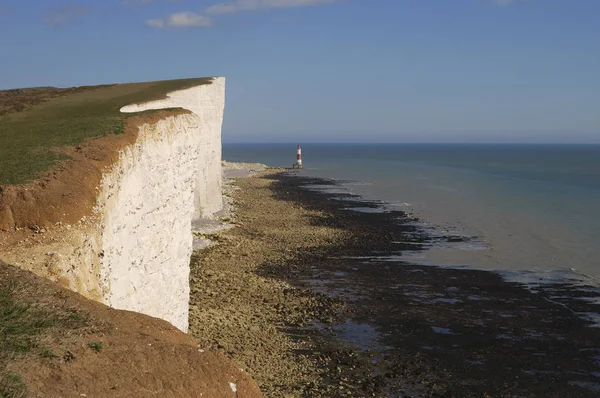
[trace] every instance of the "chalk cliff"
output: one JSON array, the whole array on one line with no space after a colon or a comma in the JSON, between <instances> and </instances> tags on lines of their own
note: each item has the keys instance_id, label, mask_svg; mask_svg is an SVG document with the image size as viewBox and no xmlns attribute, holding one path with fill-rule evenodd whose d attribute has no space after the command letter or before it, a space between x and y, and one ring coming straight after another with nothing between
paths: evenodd
<instances>
[{"instance_id":1,"label":"chalk cliff","mask_svg":"<svg viewBox=\"0 0 600 398\"><path fill-rule=\"evenodd\" d=\"M192 248L191 222L194 217L209 215L221 209L221 131L224 103L224 79L216 77L211 85L204 85L168 94L169 99L121 108L121 112L137 112L146 110L181 107L193 112L168 118L151 125L141 125L138 142L125 148L111 172L104 175L100 191L99 210L103 215L102 234L101 284L105 302L114 308L132 310L165 319L183 331L188 331L189 265Z\"/></svg>"},{"instance_id":2,"label":"chalk cliff","mask_svg":"<svg viewBox=\"0 0 600 398\"><path fill-rule=\"evenodd\" d=\"M85 296L118 309L130 310L164 319L183 331L188 331L189 263L192 250L191 222L195 218L208 216L221 209L221 129L224 105L224 78L214 78L212 83L169 93L166 99L122 107L121 112L135 112L183 107L185 111L140 117L128 139L123 139L107 163L90 164L101 173L95 192L95 204L88 214L74 223L48 217L35 223L35 234L30 231L0 236L0 259L54 281ZM13 218L3 223L19 227L18 222L13 220L17 207L11 205L13 210L7 213ZM61 209L58 213L67 215L70 209ZM15 193L13 203L23 195Z\"/></svg>"}]
</instances>

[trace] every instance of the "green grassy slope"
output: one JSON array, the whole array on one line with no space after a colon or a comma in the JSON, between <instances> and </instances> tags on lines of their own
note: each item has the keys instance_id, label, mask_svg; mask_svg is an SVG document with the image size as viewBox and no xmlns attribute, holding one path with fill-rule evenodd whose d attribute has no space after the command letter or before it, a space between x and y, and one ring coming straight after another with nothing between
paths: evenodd
<instances>
[{"instance_id":1,"label":"green grassy slope","mask_svg":"<svg viewBox=\"0 0 600 398\"><path fill-rule=\"evenodd\" d=\"M50 150L53 148L78 145L86 139L111 134L122 133L129 114L122 114L119 110L122 106L164 98L168 92L211 83L211 78L197 78L141 83L123 84L101 87L95 90L80 92L70 95L53 99L34 106L22 112L10 113L0 116L0 185L18 184L30 181L61 159L61 155Z\"/></svg>"}]
</instances>

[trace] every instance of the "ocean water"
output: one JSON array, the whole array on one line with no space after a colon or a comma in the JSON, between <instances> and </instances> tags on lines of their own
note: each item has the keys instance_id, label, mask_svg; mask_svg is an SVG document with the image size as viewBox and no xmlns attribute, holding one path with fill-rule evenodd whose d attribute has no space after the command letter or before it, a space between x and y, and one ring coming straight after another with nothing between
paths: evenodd
<instances>
[{"instance_id":1,"label":"ocean water","mask_svg":"<svg viewBox=\"0 0 600 398\"><path fill-rule=\"evenodd\" d=\"M586 284L599 284L600 275L600 145L499 145L373 144L302 144L305 175L343 180L342 188L366 198L385 202L384 208L395 208L411 213L418 217L423 228L433 233L450 233L472 237L471 241L430 248L426 251L404 254L403 260L427 264L447 266L466 266L503 272L508 278L555 281L559 279L581 280ZM230 161L259 162L269 165L290 167L295 161L296 149L294 144L224 144L223 159Z\"/></svg>"}]
</instances>

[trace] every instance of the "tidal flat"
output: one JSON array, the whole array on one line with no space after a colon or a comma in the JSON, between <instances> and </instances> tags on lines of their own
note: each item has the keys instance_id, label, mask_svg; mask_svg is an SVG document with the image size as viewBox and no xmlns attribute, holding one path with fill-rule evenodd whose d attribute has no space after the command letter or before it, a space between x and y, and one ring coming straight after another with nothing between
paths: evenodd
<instances>
[{"instance_id":1,"label":"tidal flat","mask_svg":"<svg viewBox=\"0 0 600 398\"><path fill-rule=\"evenodd\" d=\"M336 181L304 177L282 170L269 170L252 177L236 180L239 189L232 193L236 227L220 234L219 244L197 253L192 260L190 318L190 332L202 347L218 349L233 359L258 382L265 396L274 397L596 397L600 392L600 330L574 312L599 312L595 303L579 300L580 292L566 285L549 285L534 291L520 284L505 281L499 274L480 270L419 265L402 260L402 252L425 250L436 240L456 241L456 236L428 236L414 219L401 211L355 211L351 209L375 209L380 205L349 194L305 188L314 185L336 187ZM551 299L559 294L561 303Z\"/></svg>"}]
</instances>

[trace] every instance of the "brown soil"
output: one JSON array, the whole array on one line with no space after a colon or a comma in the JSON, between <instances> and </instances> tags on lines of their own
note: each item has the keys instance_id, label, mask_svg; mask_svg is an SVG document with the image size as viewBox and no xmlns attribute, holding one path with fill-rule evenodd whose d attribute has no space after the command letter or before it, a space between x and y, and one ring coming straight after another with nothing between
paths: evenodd
<instances>
[{"instance_id":1,"label":"brown soil","mask_svg":"<svg viewBox=\"0 0 600 398\"><path fill-rule=\"evenodd\" d=\"M244 397L254 398L262 396L255 382L222 354L206 350L200 350L192 337L183 333L165 321L132 312L115 310L89 300L15 267L0 262L0 278L3 286L15 283L18 287L18 300L31 303L38 311L50 313L55 318L67 316L81 320L80 325L71 328L55 327L45 330L33 346L38 348L26 354L9 356L0 351L0 379L7 374L21 376L27 387L27 396L40 397ZM39 350L43 345L43 356Z\"/></svg>"},{"instance_id":2,"label":"brown soil","mask_svg":"<svg viewBox=\"0 0 600 398\"><path fill-rule=\"evenodd\" d=\"M21 185L0 186L0 230L11 231L21 228L37 229L50 226L58 222L69 224L75 223L85 216L90 216L97 197L97 188L101 180L103 169L111 165L116 161L120 149L135 142L138 137L138 126L147 123L152 124L166 117L189 112L184 110L170 110L149 113L129 118L124 134L113 134L88 140L75 148L57 148L56 151L69 156L69 160L64 161L57 167L49 171L32 183Z\"/></svg>"}]
</instances>

